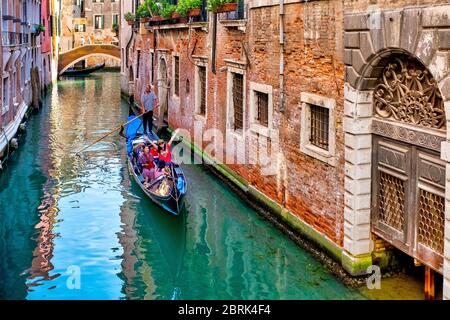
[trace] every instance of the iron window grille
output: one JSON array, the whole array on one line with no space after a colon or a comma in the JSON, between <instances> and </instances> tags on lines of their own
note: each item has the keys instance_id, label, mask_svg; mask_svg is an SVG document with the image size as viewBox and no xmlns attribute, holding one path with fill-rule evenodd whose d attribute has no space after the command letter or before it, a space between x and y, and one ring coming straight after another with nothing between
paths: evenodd
<instances>
[{"instance_id":1,"label":"iron window grille","mask_svg":"<svg viewBox=\"0 0 450 320\"><path fill-rule=\"evenodd\" d=\"M136 69L136 78L140 78L140 65L141 55L141 51L139 50L137 50L137 60L136 64L137 62Z\"/></svg>"},{"instance_id":2,"label":"iron window grille","mask_svg":"<svg viewBox=\"0 0 450 320\"><path fill-rule=\"evenodd\" d=\"M319 106L314 105L310 105L311 122L310 125L310 140L309 138L311 144L327 151L329 147L329 109Z\"/></svg>"},{"instance_id":3,"label":"iron window grille","mask_svg":"<svg viewBox=\"0 0 450 320\"><path fill-rule=\"evenodd\" d=\"M269 95L266 93L260 92L256 92L256 97L257 109L256 120L259 124L267 127L268 125L268 111L269 113L268 107L268 103Z\"/></svg>"},{"instance_id":4,"label":"iron window grille","mask_svg":"<svg viewBox=\"0 0 450 320\"><path fill-rule=\"evenodd\" d=\"M180 86L179 79L179 66L180 68L179 62L179 58L180 57L176 56L174 58L174 69L175 67L174 74L174 89L175 95L179 96L179 90Z\"/></svg>"},{"instance_id":5,"label":"iron window grille","mask_svg":"<svg viewBox=\"0 0 450 320\"><path fill-rule=\"evenodd\" d=\"M232 91L233 99L234 121L234 130L243 130L243 75L238 73L233 73L233 82Z\"/></svg>"},{"instance_id":6,"label":"iron window grille","mask_svg":"<svg viewBox=\"0 0 450 320\"><path fill-rule=\"evenodd\" d=\"M206 113L206 67L204 66L198 66L199 85L200 95L200 103L199 114L201 115L205 115Z\"/></svg>"}]
</instances>

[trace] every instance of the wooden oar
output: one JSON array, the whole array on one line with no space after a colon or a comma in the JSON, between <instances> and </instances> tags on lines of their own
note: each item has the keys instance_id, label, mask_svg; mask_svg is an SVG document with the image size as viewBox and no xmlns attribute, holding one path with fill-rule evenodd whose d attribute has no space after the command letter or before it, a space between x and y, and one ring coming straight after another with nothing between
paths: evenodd
<instances>
[{"instance_id":1,"label":"wooden oar","mask_svg":"<svg viewBox=\"0 0 450 320\"><path fill-rule=\"evenodd\" d=\"M99 142L105 138L109 136L118 130L132 122L141 117L146 113L143 113L130 120L114 129L106 134L89 145L76 152L76 155L78 155L83 151L84 151L95 144Z\"/></svg>"}]
</instances>

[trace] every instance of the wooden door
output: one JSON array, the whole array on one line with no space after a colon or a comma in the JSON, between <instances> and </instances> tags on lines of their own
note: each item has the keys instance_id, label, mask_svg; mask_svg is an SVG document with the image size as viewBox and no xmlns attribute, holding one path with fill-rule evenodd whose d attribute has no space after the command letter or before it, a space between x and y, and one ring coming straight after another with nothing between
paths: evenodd
<instances>
[{"instance_id":1,"label":"wooden door","mask_svg":"<svg viewBox=\"0 0 450 320\"><path fill-rule=\"evenodd\" d=\"M374 135L373 161L372 208L372 228L375 233L396 247L442 273L444 237L445 207L445 164L436 152L386 138Z\"/></svg>"}]
</instances>

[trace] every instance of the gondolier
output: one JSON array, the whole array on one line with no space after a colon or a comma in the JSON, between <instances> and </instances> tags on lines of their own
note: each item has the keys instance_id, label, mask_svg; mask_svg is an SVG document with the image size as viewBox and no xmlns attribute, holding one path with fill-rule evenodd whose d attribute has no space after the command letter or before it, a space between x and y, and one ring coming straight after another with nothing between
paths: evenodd
<instances>
[{"instance_id":1,"label":"gondolier","mask_svg":"<svg viewBox=\"0 0 450 320\"><path fill-rule=\"evenodd\" d=\"M144 132L151 135L153 123L153 112L154 108L158 106L158 100L154 92L154 86L149 84L146 88L141 97L141 111L143 114L142 122L143 121Z\"/></svg>"}]
</instances>

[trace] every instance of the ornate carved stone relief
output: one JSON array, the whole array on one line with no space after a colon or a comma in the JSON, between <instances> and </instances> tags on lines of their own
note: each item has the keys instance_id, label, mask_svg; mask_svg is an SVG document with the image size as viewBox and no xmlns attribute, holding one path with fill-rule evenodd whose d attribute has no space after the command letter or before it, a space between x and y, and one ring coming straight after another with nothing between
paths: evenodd
<instances>
[{"instance_id":1,"label":"ornate carved stone relief","mask_svg":"<svg viewBox=\"0 0 450 320\"><path fill-rule=\"evenodd\" d=\"M400 126L393 125L393 124L381 121L374 119L372 123L372 133L390 138L408 143L429 149L433 150L440 151L442 141L445 141L445 136L436 135Z\"/></svg>"},{"instance_id":2,"label":"ornate carved stone relief","mask_svg":"<svg viewBox=\"0 0 450 320\"><path fill-rule=\"evenodd\" d=\"M426 68L419 63L408 59L406 56L397 56L385 67L380 77L374 90L374 109L376 116L386 119L391 119L405 123L433 129L445 130L445 114L443 101L437 83Z\"/></svg>"}]
</instances>

